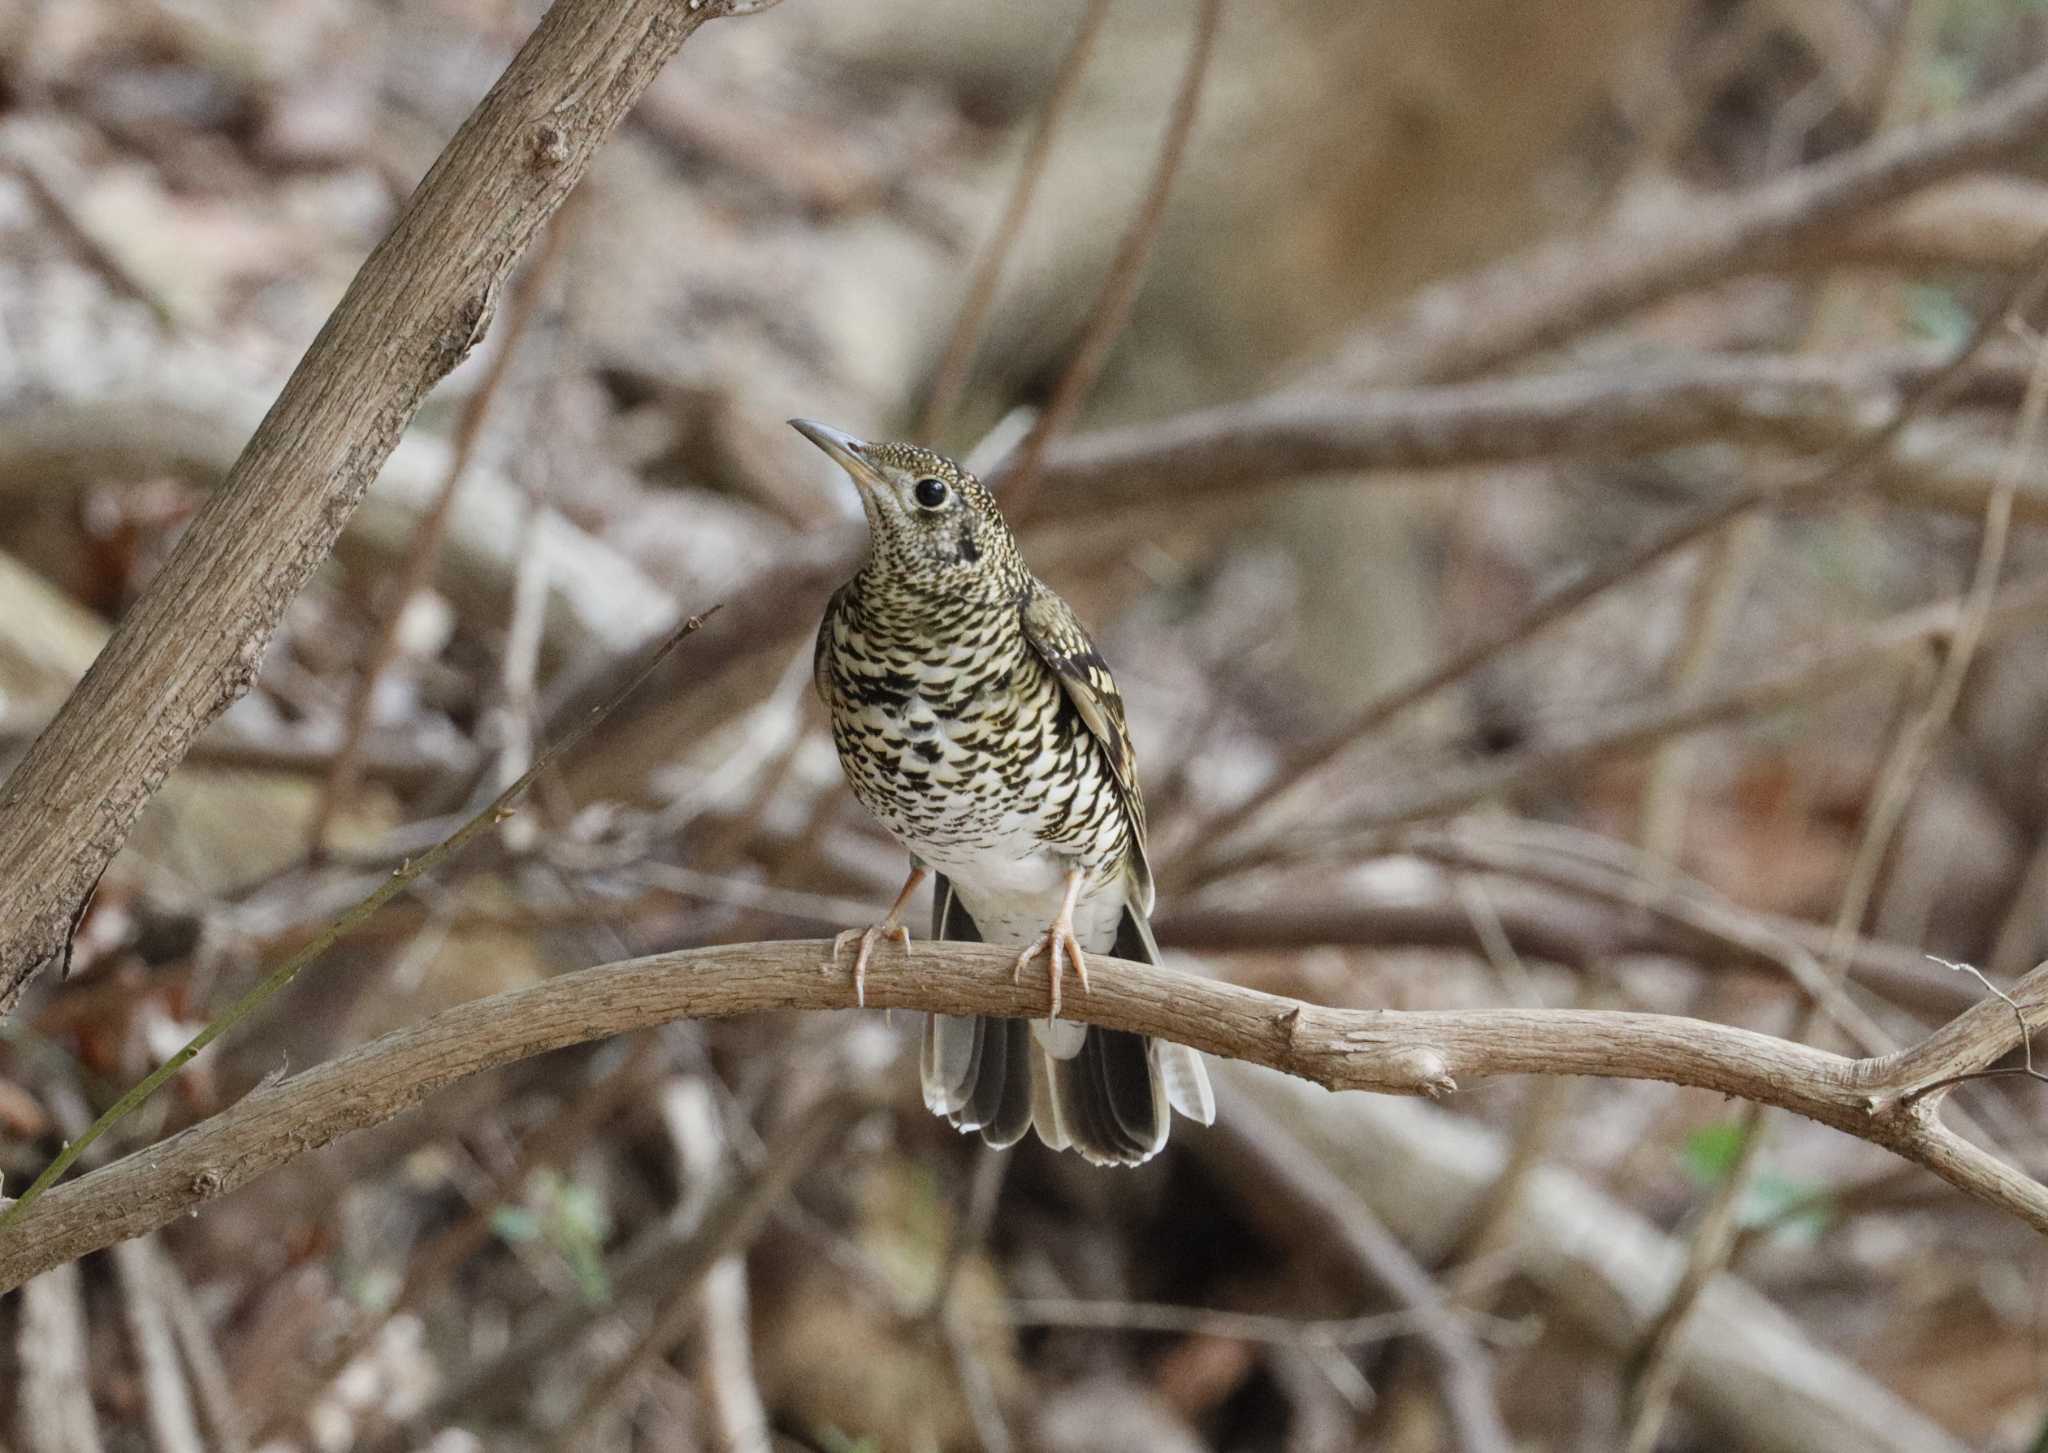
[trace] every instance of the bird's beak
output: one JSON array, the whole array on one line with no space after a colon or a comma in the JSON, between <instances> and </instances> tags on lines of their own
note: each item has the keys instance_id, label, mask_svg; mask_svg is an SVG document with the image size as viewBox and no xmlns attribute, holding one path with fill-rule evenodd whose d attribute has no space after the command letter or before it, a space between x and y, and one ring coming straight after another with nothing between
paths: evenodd
<instances>
[{"instance_id":1,"label":"bird's beak","mask_svg":"<svg viewBox=\"0 0 2048 1453\"><path fill-rule=\"evenodd\" d=\"M834 460L847 472L857 486L864 490L884 488L886 481L865 459L866 443L844 432L807 419L790 419L789 424Z\"/></svg>"}]
</instances>

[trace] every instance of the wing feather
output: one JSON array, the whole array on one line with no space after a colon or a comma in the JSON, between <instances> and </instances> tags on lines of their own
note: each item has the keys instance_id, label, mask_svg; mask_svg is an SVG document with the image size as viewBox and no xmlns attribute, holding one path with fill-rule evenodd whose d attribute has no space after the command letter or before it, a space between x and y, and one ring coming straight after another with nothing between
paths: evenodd
<instances>
[{"instance_id":1,"label":"wing feather","mask_svg":"<svg viewBox=\"0 0 2048 1453\"><path fill-rule=\"evenodd\" d=\"M1147 854L1146 823L1123 700L1108 666L1066 601L1037 581L1019 611L1027 641L1054 674L1095 741L1113 777L1130 828L1133 848L1130 868L1141 913L1150 914L1155 891Z\"/></svg>"},{"instance_id":2,"label":"wing feather","mask_svg":"<svg viewBox=\"0 0 2048 1453\"><path fill-rule=\"evenodd\" d=\"M821 621L814 648L814 686L819 698L829 710L835 705L828 655L834 624L852 588L852 581L834 591L829 600Z\"/></svg>"}]
</instances>

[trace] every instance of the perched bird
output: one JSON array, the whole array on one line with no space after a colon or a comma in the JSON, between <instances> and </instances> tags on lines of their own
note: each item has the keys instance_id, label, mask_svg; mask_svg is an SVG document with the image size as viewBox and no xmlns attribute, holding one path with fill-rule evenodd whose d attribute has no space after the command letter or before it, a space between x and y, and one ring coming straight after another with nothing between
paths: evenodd
<instances>
[{"instance_id":1,"label":"perched bird","mask_svg":"<svg viewBox=\"0 0 2048 1453\"><path fill-rule=\"evenodd\" d=\"M1032 1022L932 1014L925 1027L920 1067L927 1107L994 1146L1013 1145L1030 1126L1053 1148L1074 1148L1093 1164L1138 1165L1162 1148L1173 1109L1209 1125L1215 1106L1201 1057L1187 1047L1058 1019L1065 966L1087 987L1087 954L1159 961L1149 922L1155 890L1146 856L1145 820L1121 698L1106 665L1067 604L1031 574L991 494L958 464L917 445L866 442L806 419L790 422L845 470L858 489L870 529L869 551L860 571L831 597L817 640L814 677L853 793L911 853L911 872L883 923L840 935L838 950L858 938L853 977L860 994L876 944L889 937L910 945L899 915L926 874L935 874L934 937L1020 945L1016 974L1042 953L1051 974L1049 1018Z\"/></svg>"}]
</instances>

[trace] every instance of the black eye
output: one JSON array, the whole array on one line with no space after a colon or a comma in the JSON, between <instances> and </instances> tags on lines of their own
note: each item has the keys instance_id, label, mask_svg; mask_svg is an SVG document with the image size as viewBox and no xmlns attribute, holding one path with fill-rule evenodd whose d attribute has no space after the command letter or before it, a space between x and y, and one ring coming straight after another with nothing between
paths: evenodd
<instances>
[{"instance_id":1,"label":"black eye","mask_svg":"<svg viewBox=\"0 0 2048 1453\"><path fill-rule=\"evenodd\" d=\"M923 508L936 509L944 503L948 495L948 487L944 481L934 477L924 477L915 482L913 491L915 499Z\"/></svg>"}]
</instances>

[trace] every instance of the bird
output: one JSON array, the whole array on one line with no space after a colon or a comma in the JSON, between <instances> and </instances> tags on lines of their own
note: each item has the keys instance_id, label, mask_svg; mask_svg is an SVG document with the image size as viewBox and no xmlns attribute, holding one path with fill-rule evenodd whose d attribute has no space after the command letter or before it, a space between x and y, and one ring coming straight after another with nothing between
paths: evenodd
<instances>
[{"instance_id":1,"label":"bird","mask_svg":"<svg viewBox=\"0 0 2048 1453\"><path fill-rule=\"evenodd\" d=\"M894 940L910 951L904 908L928 875L934 880L933 938L1019 946L1014 977L1043 955L1051 978L1047 1016L1033 1020L930 1014L923 1029L920 1068L925 1105L960 1131L1005 1149L1034 1127L1042 1142L1100 1165L1137 1166L1164 1147L1173 1112L1212 1125L1215 1101L1200 1054L1184 1045L1060 1019L1062 981L1069 966L1086 991L1089 954L1160 962L1150 925L1156 889L1146 854L1146 823L1123 701L1108 666L1069 605L1031 573L991 491L957 462L915 443L869 442L808 419L789 421L853 480L870 530L861 568L831 596L817 635L813 672L841 764L855 797L910 854L909 874L883 921L837 937L831 970L851 945L857 1003L878 944Z\"/></svg>"}]
</instances>

